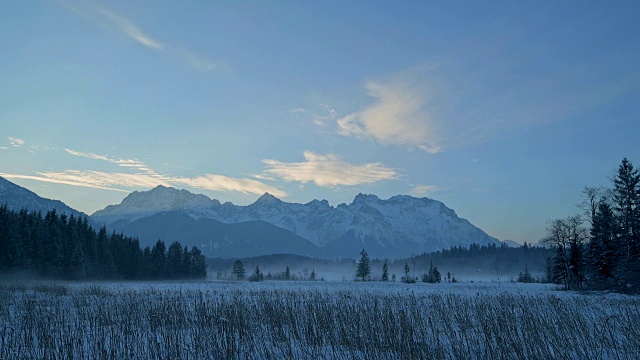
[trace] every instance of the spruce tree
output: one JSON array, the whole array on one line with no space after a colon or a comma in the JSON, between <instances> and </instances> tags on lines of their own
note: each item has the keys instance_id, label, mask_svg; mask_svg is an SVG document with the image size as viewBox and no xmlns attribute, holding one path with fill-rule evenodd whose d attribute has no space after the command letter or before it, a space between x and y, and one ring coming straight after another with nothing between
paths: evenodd
<instances>
[{"instance_id":1,"label":"spruce tree","mask_svg":"<svg viewBox=\"0 0 640 360\"><path fill-rule=\"evenodd\" d=\"M362 281L366 281L365 280L370 274L370 261L367 253L365 249L363 249L360 254L361 254L361 258L358 264L356 273L356 277L358 277L362 278Z\"/></svg>"},{"instance_id":2,"label":"spruce tree","mask_svg":"<svg viewBox=\"0 0 640 360\"><path fill-rule=\"evenodd\" d=\"M157 278L163 278L167 275L166 256L166 248L165 244L162 240L158 240L151 250L152 268L152 277Z\"/></svg>"},{"instance_id":3,"label":"spruce tree","mask_svg":"<svg viewBox=\"0 0 640 360\"><path fill-rule=\"evenodd\" d=\"M635 292L640 292L640 173L633 166L627 158L624 158L618 170L617 176L614 179L614 184L613 195L615 206L615 211L620 233L618 248L618 252L621 262L617 274L621 290L626 291L626 287Z\"/></svg>"},{"instance_id":4,"label":"spruce tree","mask_svg":"<svg viewBox=\"0 0 640 360\"><path fill-rule=\"evenodd\" d=\"M409 263L405 263L404 270L405 275L402 279L405 283L414 282L409 279L409 276L410 268L408 264Z\"/></svg>"},{"instance_id":5,"label":"spruce tree","mask_svg":"<svg viewBox=\"0 0 640 360\"><path fill-rule=\"evenodd\" d=\"M191 266L190 277L199 278L205 278L207 275L207 266L205 258L201 251L197 247L193 246L190 252L190 258Z\"/></svg>"},{"instance_id":6,"label":"spruce tree","mask_svg":"<svg viewBox=\"0 0 640 360\"><path fill-rule=\"evenodd\" d=\"M389 280L388 271L388 266L386 260L383 265L383 271L382 275L381 280L386 282L387 281Z\"/></svg>"},{"instance_id":7,"label":"spruce tree","mask_svg":"<svg viewBox=\"0 0 640 360\"><path fill-rule=\"evenodd\" d=\"M263 276L261 271L260 270L258 265L257 264L253 274L250 278L251 281L261 281Z\"/></svg>"},{"instance_id":8,"label":"spruce tree","mask_svg":"<svg viewBox=\"0 0 640 360\"><path fill-rule=\"evenodd\" d=\"M239 281L240 280L244 279L245 275L244 265L243 264L241 260L236 260L233 265L233 269L232 272L236 277Z\"/></svg>"},{"instance_id":9,"label":"spruce tree","mask_svg":"<svg viewBox=\"0 0 640 360\"><path fill-rule=\"evenodd\" d=\"M595 214L590 233L589 253L591 276L590 286L600 289L610 288L613 284L614 271L618 262L618 258L616 251L617 219L616 221L612 208L605 198L601 198L598 204Z\"/></svg>"}]
</instances>

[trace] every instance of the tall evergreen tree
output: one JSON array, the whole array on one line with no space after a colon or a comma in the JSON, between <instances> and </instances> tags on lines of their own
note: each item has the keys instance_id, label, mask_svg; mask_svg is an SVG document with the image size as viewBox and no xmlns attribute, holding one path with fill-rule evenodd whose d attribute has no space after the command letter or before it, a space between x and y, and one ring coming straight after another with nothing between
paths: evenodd
<instances>
[{"instance_id":1,"label":"tall evergreen tree","mask_svg":"<svg viewBox=\"0 0 640 360\"><path fill-rule=\"evenodd\" d=\"M285 280L289 280L291 279L291 275L289 266L287 265L285 270L284 277Z\"/></svg>"},{"instance_id":2,"label":"tall evergreen tree","mask_svg":"<svg viewBox=\"0 0 640 360\"><path fill-rule=\"evenodd\" d=\"M194 246L193 246L190 253L191 269L189 276L196 278L205 278L207 275L207 267L205 258L200 249Z\"/></svg>"},{"instance_id":3,"label":"tall evergreen tree","mask_svg":"<svg viewBox=\"0 0 640 360\"><path fill-rule=\"evenodd\" d=\"M250 281L262 281L263 277L263 275L261 271L260 270L258 265L256 265L254 272L249 278Z\"/></svg>"},{"instance_id":4,"label":"tall evergreen tree","mask_svg":"<svg viewBox=\"0 0 640 360\"><path fill-rule=\"evenodd\" d=\"M600 289L609 288L613 286L614 271L618 262L618 258L616 251L617 221L613 213L611 206L605 198L601 198L596 211L590 232L589 254L591 278L589 286Z\"/></svg>"},{"instance_id":5,"label":"tall evergreen tree","mask_svg":"<svg viewBox=\"0 0 640 360\"><path fill-rule=\"evenodd\" d=\"M387 281L389 280L388 270L388 266L386 260L383 265L382 271L383 270L381 279L386 282Z\"/></svg>"},{"instance_id":6,"label":"tall evergreen tree","mask_svg":"<svg viewBox=\"0 0 640 360\"><path fill-rule=\"evenodd\" d=\"M363 282L370 274L371 269L370 268L370 260L367 253L365 249L363 249L360 254L361 254L361 258L357 266L356 277L361 277Z\"/></svg>"},{"instance_id":7,"label":"tall evergreen tree","mask_svg":"<svg viewBox=\"0 0 640 360\"><path fill-rule=\"evenodd\" d=\"M232 273L235 275L238 280L240 280L244 279L245 275L245 271L244 266L241 260L236 260L233 265Z\"/></svg>"},{"instance_id":8,"label":"tall evergreen tree","mask_svg":"<svg viewBox=\"0 0 640 360\"><path fill-rule=\"evenodd\" d=\"M618 253L621 261L618 271L619 286L623 289L628 287L635 288L630 290L636 292L640 292L640 175L639 171L635 169L628 159L624 157L614 180L613 198L615 205L615 212L620 234L619 238Z\"/></svg>"},{"instance_id":9,"label":"tall evergreen tree","mask_svg":"<svg viewBox=\"0 0 640 360\"><path fill-rule=\"evenodd\" d=\"M404 272L405 274L403 278L402 277L402 281L409 283L409 282L413 282L409 277L410 268L407 262L406 261L404 268Z\"/></svg>"},{"instance_id":10,"label":"tall evergreen tree","mask_svg":"<svg viewBox=\"0 0 640 360\"><path fill-rule=\"evenodd\" d=\"M151 250L152 272L154 273L151 275L155 278L163 278L167 275L166 256L166 247L164 241L158 240Z\"/></svg>"},{"instance_id":11,"label":"tall evergreen tree","mask_svg":"<svg viewBox=\"0 0 640 360\"><path fill-rule=\"evenodd\" d=\"M169 247L166 258L167 264L167 275L171 278L178 278L182 276L181 270L183 265L183 260L182 256L183 254L182 247L180 243L175 240Z\"/></svg>"}]
</instances>

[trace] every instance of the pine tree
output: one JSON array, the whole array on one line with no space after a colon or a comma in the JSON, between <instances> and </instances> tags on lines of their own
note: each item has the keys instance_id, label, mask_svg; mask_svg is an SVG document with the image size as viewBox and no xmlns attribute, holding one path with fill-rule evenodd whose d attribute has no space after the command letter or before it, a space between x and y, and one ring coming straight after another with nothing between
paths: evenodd
<instances>
[{"instance_id":1,"label":"pine tree","mask_svg":"<svg viewBox=\"0 0 640 360\"><path fill-rule=\"evenodd\" d=\"M617 276L619 280L621 290L626 291L627 286L632 288L628 289L635 292L640 292L640 173L633 166L627 158L624 158L618 170L617 176L614 179L614 184L613 197L615 205L615 211L620 233L618 251L621 262L619 267Z\"/></svg>"},{"instance_id":2,"label":"pine tree","mask_svg":"<svg viewBox=\"0 0 640 360\"><path fill-rule=\"evenodd\" d=\"M284 275L284 279L287 280L291 280L291 275L290 270L288 265L287 264L286 269Z\"/></svg>"},{"instance_id":3,"label":"pine tree","mask_svg":"<svg viewBox=\"0 0 640 360\"><path fill-rule=\"evenodd\" d=\"M520 272L517 279L518 282L527 283L531 283L535 282L535 281L528 269L528 266L525 265L525 269L524 272Z\"/></svg>"},{"instance_id":4,"label":"pine tree","mask_svg":"<svg viewBox=\"0 0 640 360\"><path fill-rule=\"evenodd\" d=\"M422 280L423 282L432 283L440 283L442 279L441 274L435 266L431 263L427 273L424 274Z\"/></svg>"},{"instance_id":5,"label":"pine tree","mask_svg":"<svg viewBox=\"0 0 640 360\"><path fill-rule=\"evenodd\" d=\"M258 265L257 264L254 273L250 276L250 280L253 281L260 281L263 279L263 275L261 271L260 270Z\"/></svg>"},{"instance_id":6,"label":"pine tree","mask_svg":"<svg viewBox=\"0 0 640 360\"><path fill-rule=\"evenodd\" d=\"M196 277L192 273L192 255L189 251L186 245L182 250L182 263L180 268L180 272L181 276L186 277Z\"/></svg>"},{"instance_id":7,"label":"pine tree","mask_svg":"<svg viewBox=\"0 0 640 360\"><path fill-rule=\"evenodd\" d=\"M158 240L151 250L152 270L152 276L155 278L163 278L167 275L166 256L166 246L162 240Z\"/></svg>"},{"instance_id":8,"label":"pine tree","mask_svg":"<svg viewBox=\"0 0 640 360\"><path fill-rule=\"evenodd\" d=\"M433 278L433 282L436 283L440 283L442 279L441 274L437 268L437 267L434 266L433 271L433 275L432 273Z\"/></svg>"},{"instance_id":9,"label":"pine tree","mask_svg":"<svg viewBox=\"0 0 640 360\"><path fill-rule=\"evenodd\" d=\"M312 269L312 271L310 275L310 278L308 278L312 281L315 281L317 276L315 270L316 269Z\"/></svg>"},{"instance_id":10,"label":"pine tree","mask_svg":"<svg viewBox=\"0 0 640 360\"><path fill-rule=\"evenodd\" d=\"M409 277L410 268L408 264L409 263L405 263L404 270L405 275L404 276L402 279L404 282L408 283L412 282Z\"/></svg>"},{"instance_id":11,"label":"pine tree","mask_svg":"<svg viewBox=\"0 0 640 360\"><path fill-rule=\"evenodd\" d=\"M362 278L362 281L366 281L365 280L370 274L370 261L367 253L365 249L363 249L360 254L361 254L361 258L358 264L356 273L356 277L358 277Z\"/></svg>"},{"instance_id":12,"label":"pine tree","mask_svg":"<svg viewBox=\"0 0 640 360\"><path fill-rule=\"evenodd\" d=\"M383 265L383 271L381 280L386 282L387 281L389 280L388 271L388 266L386 260Z\"/></svg>"},{"instance_id":13,"label":"pine tree","mask_svg":"<svg viewBox=\"0 0 640 360\"><path fill-rule=\"evenodd\" d=\"M166 258L167 266L167 273L169 277L174 279L181 277L181 269L183 264L182 251L182 247L180 243L175 240L169 247Z\"/></svg>"},{"instance_id":14,"label":"pine tree","mask_svg":"<svg viewBox=\"0 0 640 360\"><path fill-rule=\"evenodd\" d=\"M199 278L207 278L207 266L205 257L202 253L197 247L193 246L190 252L191 269L190 273L190 277ZM243 270L243 277L244 275L244 268Z\"/></svg>"},{"instance_id":15,"label":"pine tree","mask_svg":"<svg viewBox=\"0 0 640 360\"><path fill-rule=\"evenodd\" d=\"M605 198L601 198L598 204L596 212L593 221L590 233L589 254L591 270L591 286L600 289L609 288L613 286L614 269L616 268L618 261L615 248L616 244L617 226L617 221L614 216L612 208Z\"/></svg>"},{"instance_id":16,"label":"pine tree","mask_svg":"<svg viewBox=\"0 0 640 360\"><path fill-rule=\"evenodd\" d=\"M244 279L245 275L244 265L243 264L241 260L236 260L233 265L233 269L232 272L236 277L239 281L240 280Z\"/></svg>"}]
</instances>

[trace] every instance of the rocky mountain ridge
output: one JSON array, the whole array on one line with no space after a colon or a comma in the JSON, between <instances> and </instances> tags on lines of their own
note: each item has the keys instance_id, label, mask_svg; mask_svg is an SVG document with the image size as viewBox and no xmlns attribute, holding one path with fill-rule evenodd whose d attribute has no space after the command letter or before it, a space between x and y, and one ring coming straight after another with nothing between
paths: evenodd
<instances>
[{"instance_id":1,"label":"rocky mountain ridge","mask_svg":"<svg viewBox=\"0 0 640 360\"><path fill-rule=\"evenodd\" d=\"M179 211L195 219L211 219L227 224L238 224L253 221L263 221L286 230L299 237L307 240L320 248L331 249L326 256L351 257L351 252L363 247L371 248L370 255L397 257L438 250L455 246L467 246L472 243L487 244L500 242L466 220L458 217L456 213L441 202L431 199L400 195L384 200L374 195L358 194L351 203L332 206L325 200L314 200L304 204L284 202L267 192L250 205L240 206L228 202L223 204L206 196L163 186L159 186L151 190L131 193L120 204L109 206L91 215L95 221L116 229L161 212Z\"/></svg>"}]
</instances>

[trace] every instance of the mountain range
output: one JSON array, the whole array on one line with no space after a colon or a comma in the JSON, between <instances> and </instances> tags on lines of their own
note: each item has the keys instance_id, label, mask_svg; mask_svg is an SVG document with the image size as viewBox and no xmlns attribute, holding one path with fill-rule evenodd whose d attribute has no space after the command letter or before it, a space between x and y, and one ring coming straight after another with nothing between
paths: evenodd
<instances>
[{"instance_id":1,"label":"mountain range","mask_svg":"<svg viewBox=\"0 0 640 360\"><path fill-rule=\"evenodd\" d=\"M242 206L209 198L204 195L162 186L146 191L135 191L126 196L120 204L107 206L91 215L92 222L111 230L138 237L142 246L153 245L159 238L168 243L178 241L189 246L198 246L207 257L241 257L285 253L324 258L356 258L364 247L373 258L400 258L457 246L468 246L473 243L484 244L499 244L500 242L455 213L441 202L431 199L400 195L384 200L374 195L358 194L351 203L332 206L325 200L314 200L305 204L284 202L267 192L250 205ZM54 209L61 213L88 216L56 200L44 199L32 192L0 177L0 205L5 204L16 210L24 208L44 212Z\"/></svg>"},{"instance_id":2,"label":"mountain range","mask_svg":"<svg viewBox=\"0 0 640 360\"><path fill-rule=\"evenodd\" d=\"M285 239L293 244L296 240L302 248L309 249L308 243L314 245L318 250L298 253L327 257L355 257L364 247L372 257L395 258L457 246L467 246L473 243L488 244L500 242L459 216L441 202L427 198L417 198L405 195L400 195L383 200L374 195L358 194L350 204L340 204L334 207L325 200L316 200L303 204L284 202L267 192L250 205L242 206L226 203L184 190L160 186L151 190L131 193L119 205L111 205L91 215L94 220L116 230L140 237L141 242L162 238L167 239L168 228L182 228L188 222L200 232L199 238L183 232L176 235L176 240L186 241L185 236L197 242L207 256L225 256L227 247L237 241L244 244L250 238L265 245L272 241L265 238L277 239L266 248L280 248L277 238ZM243 240L233 236L210 235L221 228L220 224L254 227L261 222L272 226L262 225L260 232L245 232ZM167 230L167 232L146 230L141 230L150 227ZM285 238L282 232L275 236L273 232L282 230L289 232ZM205 230L207 220L210 230ZM161 218L153 215L163 214Z\"/></svg>"}]
</instances>

